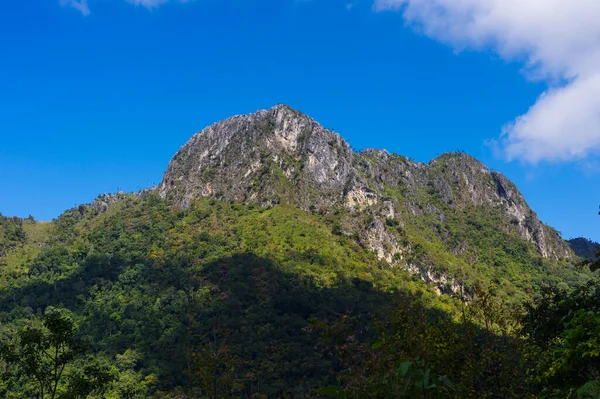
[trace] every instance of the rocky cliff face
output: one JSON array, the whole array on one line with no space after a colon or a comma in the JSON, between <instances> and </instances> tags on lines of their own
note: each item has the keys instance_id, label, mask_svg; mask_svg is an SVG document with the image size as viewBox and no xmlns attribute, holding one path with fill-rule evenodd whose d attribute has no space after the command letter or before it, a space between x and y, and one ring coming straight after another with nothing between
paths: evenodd
<instances>
[{"instance_id":1,"label":"rocky cliff face","mask_svg":"<svg viewBox=\"0 0 600 399\"><path fill-rule=\"evenodd\" d=\"M492 172L475 158L462 153L445 154L425 165L385 151L369 149L356 154L339 135L324 128L311 118L283 105L249 115L232 117L206 128L192 137L173 158L158 189L159 195L182 207L188 207L193 200L204 196L242 203L253 202L266 206L283 203L292 204L308 211L325 214L342 212L347 216L341 226L344 233L358 236L360 241L390 263L404 259L411 247L402 235L403 227L424 216L443 225L448 218L470 209L491 210L503 216L497 227L533 244L542 257L554 259L569 258L574 254L554 230L544 225L530 208L516 186L500 173ZM441 239L450 240L448 233Z\"/></svg>"},{"instance_id":2,"label":"rocky cliff face","mask_svg":"<svg viewBox=\"0 0 600 399\"><path fill-rule=\"evenodd\" d=\"M237 116L215 124L194 135L189 142L180 149L171 162L158 189L161 196L171 199L180 206L187 207L192 199L202 196L209 196L237 202L253 201L265 205L292 203L304 209L330 208L339 199L347 184L356 178L352 165L354 155L348 145L340 136L325 129L313 120L288 107L282 105L245 116Z\"/></svg>"},{"instance_id":3,"label":"rocky cliff face","mask_svg":"<svg viewBox=\"0 0 600 399\"><path fill-rule=\"evenodd\" d=\"M499 172L491 172L481 162L466 154L461 153L457 154L445 154L430 162L430 174L433 178L435 190L450 207L471 205L498 208L502 210L510 224L511 230L515 231L525 240L534 243L542 257L563 258L572 256L569 249L554 230L542 224L536 213L530 208L524 198L515 185Z\"/></svg>"}]
</instances>

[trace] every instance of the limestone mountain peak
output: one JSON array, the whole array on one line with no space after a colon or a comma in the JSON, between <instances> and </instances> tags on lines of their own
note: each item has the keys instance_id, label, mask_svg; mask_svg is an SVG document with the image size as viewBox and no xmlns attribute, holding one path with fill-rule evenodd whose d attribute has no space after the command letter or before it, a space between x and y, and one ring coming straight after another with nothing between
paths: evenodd
<instances>
[{"instance_id":1,"label":"limestone mountain peak","mask_svg":"<svg viewBox=\"0 0 600 399\"><path fill-rule=\"evenodd\" d=\"M247 115L238 115L213 124L193 136L172 159L158 188L159 195L184 208L189 206L193 200L208 197L239 203L255 203L268 207L278 204L289 204L308 211L325 214L340 212L372 215L372 223L367 226L346 225L346 233L359 235L363 243L390 262L406 249L384 228L383 221L390 219L405 225L421 218L442 223L474 209L478 212L502 215L498 227L534 245L539 254L544 257L558 259L572 256L572 252L554 230L542 224L513 183L500 173L491 171L482 163L466 153L445 153L425 165L381 149L368 149L356 154L339 134L326 129L310 117L284 104L279 105Z\"/></svg>"}]
</instances>

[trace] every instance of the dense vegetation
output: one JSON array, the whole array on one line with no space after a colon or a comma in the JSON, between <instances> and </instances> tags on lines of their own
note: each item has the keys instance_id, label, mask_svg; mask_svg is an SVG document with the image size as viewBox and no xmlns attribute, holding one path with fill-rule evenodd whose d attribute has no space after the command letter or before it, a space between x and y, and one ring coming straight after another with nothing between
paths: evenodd
<instances>
[{"instance_id":1,"label":"dense vegetation","mask_svg":"<svg viewBox=\"0 0 600 399\"><path fill-rule=\"evenodd\" d=\"M390 219L384 228L410 242L415 250L406 256L441 263L464 291L440 295L418 277L380 260L353 236L344 233L348 223L372 223L369 214L312 214L284 204L267 209L212 200L197 201L187 211L172 207L156 196L122 195L103 212L93 205L71 209L50 224L2 217L0 269L0 396L8 398L121 398L372 397L540 398L593 397L599 393L600 282L570 265L542 260L525 242L498 228L497 214L473 207L442 224L423 218L402 227ZM477 258L452 251L462 243L465 248L477 248ZM433 227L439 233L426 239L418 230Z\"/></svg>"},{"instance_id":2,"label":"dense vegetation","mask_svg":"<svg viewBox=\"0 0 600 399\"><path fill-rule=\"evenodd\" d=\"M575 238L568 241L571 248L579 257L590 260L595 258L596 252L600 247L600 244L591 240L580 237L581 238Z\"/></svg>"},{"instance_id":3,"label":"dense vegetation","mask_svg":"<svg viewBox=\"0 0 600 399\"><path fill-rule=\"evenodd\" d=\"M5 217L0 214L0 258L5 258L10 251L23 245L26 240L26 235L23 226L23 220L15 217Z\"/></svg>"}]
</instances>

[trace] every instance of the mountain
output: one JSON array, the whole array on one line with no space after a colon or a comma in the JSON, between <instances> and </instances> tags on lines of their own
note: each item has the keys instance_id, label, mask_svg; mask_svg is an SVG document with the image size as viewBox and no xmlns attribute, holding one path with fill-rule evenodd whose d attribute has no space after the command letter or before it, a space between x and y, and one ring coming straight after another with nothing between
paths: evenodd
<instances>
[{"instance_id":1,"label":"mountain","mask_svg":"<svg viewBox=\"0 0 600 399\"><path fill-rule=\"evenodd\" d=\"M594 259L596 252L600 246L600 244L598 243L582 237L578 237L567 241L575 254L580 257L585 259L590 260Z\"/></svg>"},{"instance_id":2,"label":"mountain","mask_svg":"<svg viewBox=\"0 0 600 399\"><path fill-rule=\"evenodd\" d=\"M559 343L566 314L561 295L550 296L561 305L543 306L537 315L532 304L544 299L549 287L560 291L590 279L590 274L576 266L580 261L555 230L543 224L512 182L465 153L447 153L424 165L380 149L355 153L341 137L300 112L280 104L273 108L219 122L194 135L173 157L159 186L136 193L107 194L68 210L50 223L0 216L0 397L10 398L40 397L32 371L43 373L53 359L35 349L52 347L51 338L38 346L28 344L49 335L48 315L60 315L69 343L82 352L69 354L62 381L56 385L61 397L152 398L319 398L316 389L342 384L354 394L340 395L336 387L327 390L336 397L442 397L447 375L453 386L451 397L469 398L532 397L546 387L539 380L551 374L538 358L553 359L556 353L547 343ZM422 392L405 375L433 375L432 391ZM583 384L578 367L564 390L550 397L564 397ZM598 303L584 290L572 298L586 297L591 304ZM549 388L565 388L562 380Z\"/></svg>"},{"instance_id":3,"label":"mountain","mask_svg":"<svg viewBox=\"0 0 600 399\"><path fill-rule=\"evenodd\" d=\"M463 153L446 153L425 165L383 150L368 149L356 154L337 133L327 130L311 118L285 105L278 106L248 115L236 116L217 123L197 133L179 150L170 163L158 188L159 195L180 207L187 208L196 199L207 197L243 204L255 203L267 207L283 204L292 205L306 211L323 215L336 215L337 229L346 236L355 236L361 244L373 250L379 258L421 274L425 280L433 282L442 288L459 273L467 273L477 264L487 263L486 267L508 268L502 257L511 258L511 249L498 256L481 253L489 246L504 248L507 242L522 246L530 258L540 257L551 262L569 262L575 255L555 230L543 224L514 184L500 173L491 171L475 158ZM499 270L494 279L505 279L507 270ZM415 256L415 249L425 250L426 256ZM486 230L492 237L480 233Z\"/></svg>"}]
</instances>

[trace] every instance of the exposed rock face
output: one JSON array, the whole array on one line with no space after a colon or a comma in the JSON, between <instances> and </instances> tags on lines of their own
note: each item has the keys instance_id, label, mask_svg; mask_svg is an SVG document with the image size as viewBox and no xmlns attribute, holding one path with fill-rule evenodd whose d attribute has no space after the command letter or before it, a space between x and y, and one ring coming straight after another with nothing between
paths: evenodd
<instances>
[{"instance_id":1,"label":"exposed rock face","mask_svg":"<svg viewBox=\"0 0 600 399\"><path fill-rule=\"evenodd\" d=\"M468 301L472 300L472 296L470 292L465 289L464 285L450 279L444 274L439 272L428 266L409 264L408 268L411 273L420 275L422 280L431 285L438 294L446 293L447 294L453 294L459 296L464 300Z\"/></svg>"},{"instance_id":2,"label":"exposed rock face","mask_svg":"<svg viewBox=\"0 0 600 399\"><path fill-rule=\"evenodd\" d=\"M373 251L377 254L378 258L386 260L389 264L393 264L397 255L399 260L403 259L402 255L405 249L398 241L395 236L389 233L384 224L379 218L374 218L373 223L363 232L362 237L363 242Z\"/></svg>"},{"instance_id":3,"label":"exposed rock face","mask_svg":"<svg viewBox=\"0 0 600 399\"><path fill-rule=\"evenodd\" d=\"M535 212L533 212L516 186L503 175L497 172L490 172L487 167L474 158L466 154L460 153L456 154L445 154L430 162L431 172L434 176L434 187L446 203L451 206L480 205L488 205L502 208L509 219L511 227L519 233L522 238L530 242L534 242L540 254L545 257L558 258L565 258L571 255L569 250L564 244L556 245L557 234L546 226L542 224Z\"/></svg>"},{"instance_id":4,"label":"exposed rock face","mask_svg":"<svg viewBox=\"0 0 600 399\"><path fill-rule=\"evenodd\" d=\"M450 213L473 207L487 207L500 210L506 218L505 228L534 244L543 257L560 259L572 256L572 252L554 230L542 224L513 183L497 172L492 172L475 158L462 153L444 154L425 165L385 151L369 149L356 154L338 134L325 129L311 118L283 105L249 115L232 117L206 128L192 137L173 158L158 189L159 195L182 207L188 207L194 198L212 197L235 202L255 202L265 206L283 203L292 204L308 211L327 213L342 209L348 212L368 213L373 216L370 225L358 232L362 239L380 258L392 263L394 258L401 258L405 246L385 229L386 218L402 224L404 219L428 215L443 223Z\"/></svg>"},{"instance_id":5,"label":"exposed rock face","mask_svg":"<svg viewBox=\"0 0 600 399\"><path fill-rule=\"evenodd\" d=\"M253 201L263 204L293 203L304 209L331 208L332 204L340 202L346 186L357 180L352 167L353 153L348 144L338 135L326 130L312 119L286 106L281 105L249 115L233 117L209 127L194 135L188 143L182 147L172 160L158 189L159 195L171 199L185 208L194 197L209 196L238 202ZM354 200L360 204L364 199L360 196Z\"/></svg>"}]
</instances>

